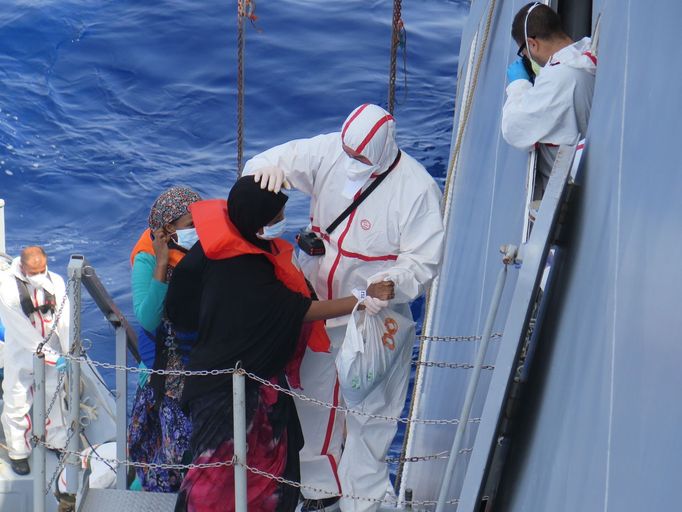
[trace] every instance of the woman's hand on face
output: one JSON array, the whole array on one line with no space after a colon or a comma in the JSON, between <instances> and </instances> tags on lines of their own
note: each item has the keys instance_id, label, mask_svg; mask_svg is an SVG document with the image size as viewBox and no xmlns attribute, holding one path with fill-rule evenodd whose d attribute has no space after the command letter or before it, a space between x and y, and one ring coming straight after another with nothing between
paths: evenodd
<instances>
[{"instance_id":1,"label":"woman's hand on face","mask_svg":"<svg viewBox=\"0 0 682 512\"><path fill-rule=\"evenodd\" d=\"M168 241L171 239L163 227L158 229L153 232L154 238L152 242L155 255L158 264L162 264L164 265L168 263L169 255Z\"/></svg>"},{"instance_id":2,"label":"woman's hand on face","mask_svg":"<svg viewBox=\"0 0 682 512\"><path fill-rule=\"evenodd\" d=\"M395 297L394 288L394 281L382 281L380 282L370 284L367 290L367 295L381 300L391 300Z\"/></svg>"}]
</instances>

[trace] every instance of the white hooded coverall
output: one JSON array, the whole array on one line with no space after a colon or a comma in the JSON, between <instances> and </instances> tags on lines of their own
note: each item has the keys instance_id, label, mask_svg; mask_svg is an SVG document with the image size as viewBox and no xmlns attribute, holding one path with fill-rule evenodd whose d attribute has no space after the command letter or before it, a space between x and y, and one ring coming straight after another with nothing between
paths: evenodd
<instances>
[{"instance_id":1,"label":"white hooded coverall","mask_svg":"<svg viewBox=\"0 0 682 512\"><path fill-rule=\"evenodd\" d=\"M292 186L311 196L310 219L313 230L320 233L325 242L326 253L322 256L301 256L301 266L320 299L330 299L350 296L354 288L365 289L369 283L388 277L395 282L395 297L389 307L410 318L409 302L421 295L438 270L442 253L443 227L440 209L441 193L436 183L421 164L403 151L397 165L379 186L329 236L324 231L353 201L343 195L348 174L363 181L363 190L394 162L398 154L393 117L378 106L365 104L353 111L344 124L342 131L289 142L261 153L246 163L244 174L252 174L261 167L276 166L282 169ZM305 485L349 495L383 499L390 488L388 469L384 460L397 429L396 423L349 414L345 418L338 412L297 400L296 405L303 429L305 445L301 452L301 482ZM327 321L327 330L333 346L330 354L307 350L301 368L303 394L329 403L342 404L334 362L345 333L348 317ZM397 417L403 408L409 378L412 347L408 347L399 359L405 371L396 372L399 376L381 383L357 408L369 413ZM341 498L342 511L372 511L378 508L377 503ZM359 165L344 152L341 142L374 163L371 167ZM330 494L316 493L304 488L301 493L308 499L329 498ZM341 456L344 420L346 429L345 447Z\"/></svg>"},{"instance_id":2,"label":"white hooded coverall","mask_svg":"<svg viewBox=\"0 0 682 512\"><path fill-rule=\"evenodd\" d=\"M9 271L0 275L0 317L5 327L4 368L4 378L3 383L4 403L1 418L10 458L15 459L27 458L31 452L30 440L32 429L30 411L33 398L33 353L51 329L55 319L55 314L36 311L27 317L21 307L16 277L27 284L29 294L35 307L45 303L44 289L33 287L27 280L21 270L19 258L15 258ZM55 367L56 362L60 355L68 351L69 337L69 306L67 298L55 332L43 349L46 365L46 399L48 404L57 387L58 373ZM65 447L66 439L66 430L60 400L56 401L46 422L48 444L61 448ZM63 279L56 274L48 271L50 279L48 291L54 295L58 309L65 295L65 285Z\"/></svg>"},{"instance_id":3,"label":"white hooded coverall","mask_svg":"<svg viewBox=\"0 0 682 512\"><path fill-rule=\"evenodd\" d=\"M591 44L590 38L586 37L575 43L565 47L553 55L536 78L534 85L530 81L521 79L512 81L507 87L507 99L503 107L501 127L504 139L511 145L520 149L531 150L535 144L539 142L538 167L538 177L540 181L536 186L540 199L550 175L559 145L574 143L578 135L585 136L590 116L596 69L596 57L589 52Z\"/></svg>"}]
</instances>

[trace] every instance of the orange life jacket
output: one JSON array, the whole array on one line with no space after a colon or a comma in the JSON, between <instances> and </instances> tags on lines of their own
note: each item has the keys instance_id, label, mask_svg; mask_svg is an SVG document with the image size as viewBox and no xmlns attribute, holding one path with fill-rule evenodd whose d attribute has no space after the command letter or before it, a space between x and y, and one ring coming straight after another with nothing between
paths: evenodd
<instances>
[{"instance_id":1,"label":"orange life jacket","mask_svg":"<svg viewBox=\"0 0 682 512\"><path fill-rule=\"evenodd\" d=\"M151 234L151 230L148 227L142 234L136 243L131 253L130 258L131 265L133 265L135 257L138 253L143 252L153 255L155 255L154 249L150 234ZM176 249L169 249L169 266L175 267L180 261L186 253Z\"/></svg>"},{"instance_id":2,"label":"orange life jacket","mask_svg":"<svg viewBox=\"0 0 682 512\"><path fill-rule=\"evenodd\" d=\"M289 289L310 298L311 294L302 272L295 262L292 245L283 239L272 239L273 253L262 250L244 239L235 226L229 220L226 201L221 199L198 201L190 205L190 210L199 239L204 252L209 259L225 259L246 254L260 254L266 257L274 267L276 277ZM306 344L315 352L330 352L330 342L325 329L323 321L310 322L312 327Z\"/></svg>"}]
</instances>

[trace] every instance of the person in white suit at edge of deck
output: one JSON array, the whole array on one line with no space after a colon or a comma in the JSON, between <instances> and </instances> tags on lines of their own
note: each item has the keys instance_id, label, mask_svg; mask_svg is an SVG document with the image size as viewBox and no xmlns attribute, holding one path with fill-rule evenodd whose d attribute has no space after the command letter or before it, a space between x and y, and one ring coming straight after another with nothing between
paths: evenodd
<instances>
[{"instance_id":1,"label":"person in white suit at edge of deck","mask_svg":"<svg viewBox=\"0 0 682 512\"><path fill-rule=\"evenodd\" d=\"M558 14L549 7L538 2L531 2L520 9L513 20L511 34L518 47L517 58L507 69L508 85L506 89L507 97L502 113L501 129L504 138L510 145L525 150L538 147L538 159L534 200L542 199L560 145L574 143L578 135L585 136L589 120L595 81L597 58L591 51L591 39L587 37L575 42L564 32ZM536 77L533 84L523 62L524 57L530 61Z\"/></svg>"},{"instance_id":2,"label":"person in white suit at edge of deck","mask_svg":"<svg viewBox=\"0 0 682 512\"><path fill-rule=\"evenodd\" d=\"M292 186L310 196L310 227L324 242L325 254L317 257L300 254L303 271L321 300L362 293L370 283L388 278L395 282L395 298L389 307L408 318L412 318L408 304L421 295L437 273L441 261L444 232L440 206L442 194L437 184L420 163L397 148L394 117L377 105L363 104L352 111L338 132L287 142L255 156L245 164L244 174L253 174L262 186L272 190ZM346 415L300 400L295 401L303 429L305 445L301 452L302 510L375 511L380 503L337 497L342 494L377 499L393 494L385 458L397 428L397 423L350 414ZM333 404L342 405L334 360L345 337L347 316L326 323L332 347L330 353L306 351L301 368L302 394ZM400 381L388 390L385 381L379 384L358 407L366 413L398 417L404 405L409 378L411 350L406 350L399 363L405 368ZM383 173L389 173L364 201L328 235L325 229ZM368 312L376 311L387 304L367 304ZM329 491L321 494L310 490L307 486ZM341 454L345 422L345 446Z\"/></svg>"},{"instance_id":3,"label":"person in white suit at edge of deck","mask_svg":"<svg viewBox=\"0 0 682 512\"><path fill-rule=\"evenodd\" d=\"M3 398L4 402L1 417L12 470L22 476L30 472L28 458L31 452L32 423L29 413L33 400L33 355L39 345L52 330L55 320L57 324L52 335L43 349L45 356L45 390L48 404L57 388L58 372L66 370L66 361L61 355L68 352L69 338L69 306L63 278L47 269L47 257L42 247L32 246L24 249L19 257L14 259L8 272L0 274L0 317L5 327ZM51 410L46 422L47 443L56 448L64 448L66 444L66 429L61 405L58 399ZM64 300L61 316L57 320L57 311Z\"/></svg>"}]
</instances>

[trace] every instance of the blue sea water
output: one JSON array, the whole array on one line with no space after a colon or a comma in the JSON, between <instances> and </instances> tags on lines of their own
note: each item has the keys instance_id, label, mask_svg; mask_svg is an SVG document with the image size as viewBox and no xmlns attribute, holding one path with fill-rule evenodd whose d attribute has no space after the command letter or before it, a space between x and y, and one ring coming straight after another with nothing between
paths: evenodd
<instances>
[{"instance_id":1,"label":"blue sea water","mask_svg":"<svg viewBox=\"0 0 682 512\"><path fill-rule=\"evenodd\" d=\"M146 224L149 207L159 193L173 184L189 185L206 197L225 197L236 176L236 98L237 40L236 2L197 0L6 0L0 13L0 197L6 200L7 252L16 255L24 245L41 244L47 249L50 268L64 275L70 254L85 254L125 314L132 318L129 267L129 251ZM392 2L388 0L260 0L256 5L256 25L246 24L245 157L287 140L340 130L342 119L358 104L372 102L386 106ZM396 116L399 143L442 184L445 176L450 143L460 37L469 2L465 0L414 0L403 3L403 18L407 32L407 88L399 59ZM86 302L83 318L84 336L92 341L91 358L114 361L113 332L91 302ZM289 237L307 222L307 197L294 191L288 205ZM113 386L114 373L102 372L106 381ZM393 455L402 443L400 435L394 443ZM422 306L420 301L414 309L420 319Z\"/></svg>"}]
</instances>

